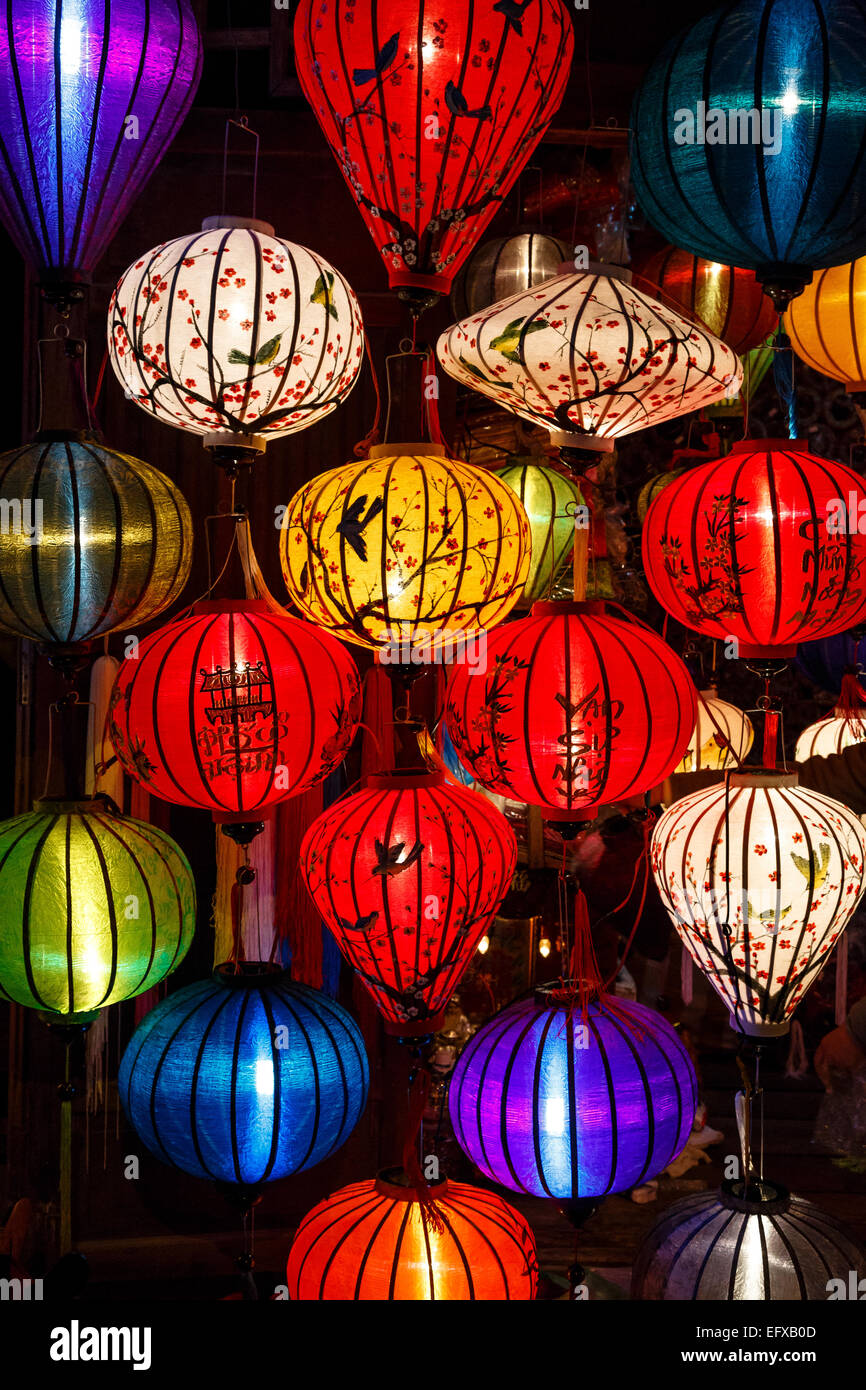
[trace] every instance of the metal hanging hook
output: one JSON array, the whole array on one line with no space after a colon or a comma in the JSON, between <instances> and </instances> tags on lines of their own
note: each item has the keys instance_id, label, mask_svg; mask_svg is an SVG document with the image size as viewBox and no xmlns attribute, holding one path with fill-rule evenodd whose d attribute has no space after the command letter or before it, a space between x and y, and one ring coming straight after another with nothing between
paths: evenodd
<instances>
[{"instance_id":1,"label":"metal hanging hook","mask_svg":"<svg viewBox=\"0 0 866 1390\"><path fill-rule=\"evenodd\" d=\"M222 177L222 189L221 210L222 214L226 214L227 178L228 154L230 129L232 126L253 137L255 144L253 171L252 217L255 221L257 213L257 192L260 144L260 136L249 125L247 116L243 115L236 120L231 118L226 121L225 132Z\"/></svg>"}]
</instances>

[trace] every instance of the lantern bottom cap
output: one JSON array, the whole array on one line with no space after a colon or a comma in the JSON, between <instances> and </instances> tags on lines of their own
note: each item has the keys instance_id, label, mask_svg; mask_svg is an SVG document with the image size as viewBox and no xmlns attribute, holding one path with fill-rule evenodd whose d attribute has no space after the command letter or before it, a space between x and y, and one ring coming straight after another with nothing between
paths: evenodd
<instances>
[{"instance_id":1,"label":"lantern bottom cap","mask_svg":"<svg viewBox=\"0 0 866 1390\"><path fill-rule=\"evenodd\" d=\"M550 431L550 443L556 447L581 449L598 453L607 453L614 452L616 448L616 440L582 433L571 433L560 431Z\"/></svg>"},{"instance_id":2,"label":"lantern bottom cap","mask_svg":"<svg viewBox=\"0 0 866 1390\"><path fill-rule=\"evenodd\" d=\"M445 1015L444 1010L423 1020L411 1020L401 1021L389 1019L383 1019L384 1030L387 1035L401 1040L406 1039L415 1039L434 1034L440 1030L443 1024Z\"/></svg>"},{"instance_id":3,"label":"lantern bottom cap","mask_svg":"<svg viewBox=\"0 0 866 1390\"><path fill-rule=\"evenodd\" d=\"M250 434L242 434L229 431L216 431L203 435L203 448L214 450L224 450L235 454L239 456L251 453L264 453L268 442L264 435Z\"/></svg>"},{"instance_id":4,"label":"lantern bottom cap","mask_svg":"<svg viewBox=\"0 0 866 1390\"><path fill-rule=\"evenodd\" d=\"M729 1017L729 1023L732 1030L743 1035L759 1039L786 1036L790 1030L790 1020L777 1024L762 1023L757 1021L738 1019L732 1013Z\"/></svg>"},{"instance_id":5,"label":"lantern bottom cap","mask_svg":"<svg viewBox=\"0 0 866 1390\"><path fill-rule=\"evenodd\" d=\"M401 288L427 290L443 296L449 294L453 280L453 275L445 274L416 274L406 270L389 270L388 274L389 288L394 289Z\"/></svg>"},{"instance_id":6,"label":"lantern bottom cap","mask_svg":"<svg viewBox=\"0 0 866 1390\"><path fill-rule=\"evenodd\" d=\"M789 644L773 646L754 645L740 642L738 646L738 655L739 659L765 658L783 660L795 658L797 652L797 644Z\"/></svg>"}]
</instances>

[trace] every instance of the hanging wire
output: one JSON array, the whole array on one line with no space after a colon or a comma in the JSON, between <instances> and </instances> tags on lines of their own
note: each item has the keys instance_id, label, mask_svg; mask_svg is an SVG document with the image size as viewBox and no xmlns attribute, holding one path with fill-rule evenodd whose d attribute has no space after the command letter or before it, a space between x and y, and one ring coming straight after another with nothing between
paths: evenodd
<instances>
[{"instance_id":1,"label":"hanging wire","mask_svg":"<svg viewBox=\"0 0 866 1390\"><path fill-rule=\"evenodd\" d=\"M83 366L81 369L83 374L78 381L79 391L84 381L82 396L87 418L87 429L91 430L93 425L91 407L86 388L87 343L84 339L70 338L69 327L64 323L57 323L54 328L52 337L37 338L38 384L38 416L37 433L43 429L43 418L45 402L44 379L45 359L43 353L43 344L56 346L63 342L65 354L69 357L80 357Z\"/></svg>"},{"instance_id":2,"label":"hanging wire","mask_svg":"<svg viewBox=\"0 0 866 1390\"><path fill-rule=\"evenodd\" d=\"M260 142L259 134L249 126L248 119L245 115L235 119L226 120L225 131L222 176L221 212L224 216L226 212L227 196L228 154L230 127L234 127L253 138L255 146L253 166L252 218L256 219L257 209L257 196Z\"/></svg>"}]
</instances>

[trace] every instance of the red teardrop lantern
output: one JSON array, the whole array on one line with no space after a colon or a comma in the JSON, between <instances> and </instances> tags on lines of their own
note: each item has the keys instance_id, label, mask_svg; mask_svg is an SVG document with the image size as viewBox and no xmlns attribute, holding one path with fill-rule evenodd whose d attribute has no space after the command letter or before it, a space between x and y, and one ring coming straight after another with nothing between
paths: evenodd
<instances>
[{"instance_id":1,"label":"red teardrop lantern","mask_svg":"<svg viewBox=\"0 0 866 1390\"><path fill-rule=\"evenodd\" d=\"M377 0L376 4L321 5L320 0L300 0L295 20L294 41L299 80L388 268L389 285L428 295L447 294L454 275L494 215L544 133L565 92L574 44L572 18L563 0L475 0L469 5L453 0Z\"/></svg>"},{"instance_id":2,"label":"red teardrop lantern","mask_svg":"<svg viewBox=\"0 0 866 1390\"><path fill-rule=\"evenodd\" d=\"M845 466L811 455L800 441L760 439L739 441L725 457L685 471L658 495L647 512L642 537L643 565L658 602L679 622L709 637L736 644L742 657L793 657L797 644L851 629L866 615L866 534L859 534L860 517L866 518L866 490L863 479Z\"/></svg>"},{"instance_id":3,"label":"red teardrop lantern","mask_svg":"<svg viewBox=\"0 0 866 1390\"><path fill-rule=\"evenodd\" d=\"M661 289L667 297L696 317L738 354L759 346L773 331L778 321L776 311L751 270L723 265L697 256L679 248L669 246L638 264L635 277L639 285L645 281L649 287Z\"/></svg>"},{"instance_id":4,"label":"red teardrop lantern","mask_svg":"<svg viewBox=\"0 0 866 1390\"><path fill-rule=\"evenodd\" d=\"M111 695L109 736L124 770L156 795L171 802L210 810L218 822L254 821L269 806L320 781L339 764L352 742L361 714L360 684L355 664L340 642L310 625L272 612L263 600L200 602L189 616L161 628L140 643L137 657L124 660Z\"/></svg>"},{"instance_id":5,"label":"red teardrop lantern","mask_svg":"<svg viewBox=\"0 0 866 1390\"><path fill-rule=\"evenodd\" d=\"M333 804L312 824L301 847L301 870L310 894L348 961L361 976L385 1019L386 1031L399 1035L434 1032L441 1024L441 1015L509 885L516 860L516 840L506 820L483 796L447 782L440 773L411 775L396 773L369 778L364 789Z\"/></svg>"},{"instance_id":6,"label":"red teardrop lantern","mask_svg":"<svg viewBox=\"0 0 866 1390\"><path fill-rule=\"evenodd\" d=\"M593 817L598 805L626 799L659 784L676 766L688 744L696 719L696 695L691 677L682 661L650 627L607 614L603 602L538 602L527 618L501 626L488 635L486 674L470 675L466 667L455 668L449 685L446 713L447 727L459 757L487 790L540 807L547 818L565 822Z\"/></svg>"}]
</instances>

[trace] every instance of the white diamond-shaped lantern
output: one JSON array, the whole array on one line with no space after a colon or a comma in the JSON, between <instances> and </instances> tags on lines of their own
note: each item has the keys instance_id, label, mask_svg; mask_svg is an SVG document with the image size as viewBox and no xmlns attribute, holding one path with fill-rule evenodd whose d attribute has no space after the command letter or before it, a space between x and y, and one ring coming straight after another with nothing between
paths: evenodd
<instances>
[{"instance_id":1,"label":"white diamond-shaped lantern","mask_svg":"<svg viewBox=\"0 0 866 1390\"><path fill-rule=\"evenodd\" d=\"M450 327L440 336L437 347L439 360L448 374L534 424L548 428L556 443L612 448L615 439L700 408L737 392L742 379L742 367L734 351L704 328L630 284L630 274L613 266L595 270L571 271L511 297Z\"/></svg>"}]
</instances>

